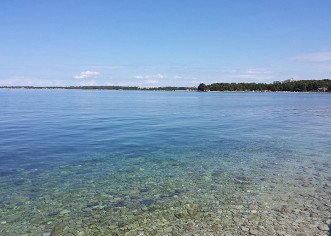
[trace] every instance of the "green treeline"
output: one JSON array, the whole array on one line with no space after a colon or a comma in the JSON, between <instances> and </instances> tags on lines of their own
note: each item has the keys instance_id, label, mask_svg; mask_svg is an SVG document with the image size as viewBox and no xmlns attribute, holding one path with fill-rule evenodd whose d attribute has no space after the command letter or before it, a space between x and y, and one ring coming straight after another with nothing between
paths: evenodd
<instances>
[{"instance_id":1,"label":"green treeline","mask_svg":"<svg viewBox=\"0 0 331 236\"><path fill-rule=\"evenodd\" d=\"M331 92L331 80L327 79L322 80L304 80L289 82L280 82L271 84L259 83L215 83L208 85L201 83L198 88L199 91L209 91L207 90L214 91L278 91L301 92Z\"/></svg>"}]
</instances>

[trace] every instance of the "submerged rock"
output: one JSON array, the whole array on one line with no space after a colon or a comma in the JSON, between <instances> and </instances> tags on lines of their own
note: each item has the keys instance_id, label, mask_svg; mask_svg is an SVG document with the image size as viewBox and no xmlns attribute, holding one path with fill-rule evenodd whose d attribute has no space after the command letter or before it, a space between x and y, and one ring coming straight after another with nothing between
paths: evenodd
<instances>
[{"instance_id":1,"label":"submerged rock","mask_svg":"<svg viewBox=\"0 0 331 236\"><path fill-rule=\"evenodd\" d=\"M62 233L64 229L63 225L58 225L54 227L50 235L51 236L57 236L61 234L62 234Z\"/></svg>"},{"instance_id":2,"label":"submerged rock","mask_svg":"<svg viewBox=\"0 0 331 236\"><path fill-rule=\"evenodd\" d=\"M141 201L140 202L140 203L147 206L151 205L155 203L155 200L151 199L145 199Z\"/></svg>"},{"instance_id":3,"label":"submerged rock","mask_svg":"<svg viewBox=\"0 0 331 236\"><path fill-rule=\"evenodd\" d=\"M319 229L322 231L329 231L329 226L325 224L321 224L323 225L318 226L318 230Z\"/></svg>"}]
</instances>

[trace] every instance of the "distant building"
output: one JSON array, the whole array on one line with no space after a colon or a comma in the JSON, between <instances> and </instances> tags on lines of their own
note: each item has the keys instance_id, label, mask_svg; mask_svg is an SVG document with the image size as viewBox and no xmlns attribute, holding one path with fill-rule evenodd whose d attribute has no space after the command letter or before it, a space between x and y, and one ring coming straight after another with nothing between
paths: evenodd
<instances>
[{"instance_id":1,"label":"distant building","mask_svg":"<svg viewBox=\"0 0 331 236\"><path fill-rule=\"evenodd\" d=\"M325 87L320 87L322 88L318 88L318 92L326 92L327 90L327 88Z\"/></svg>"},{"instance_id":2,"label":"distant building","mask_svg":"<svg viewBox=\"0 0 331 236\"><path fill-rule=\"evenodd\" d=\"M293 82L297 81L296 80L292 78L287 80L281 81L275 81L272 83L276 84L280 84Z\"/></svg>"},{"instance_id":3,"label":"distant building","mask_svg":"<svg viewBox=\"0 0 331 236\"><path fill-rule=\"evenodd\" d=\"M282 82L284 83L295 82L296 80L292 78L284 81Z\"/></svg>"}]
</instances>

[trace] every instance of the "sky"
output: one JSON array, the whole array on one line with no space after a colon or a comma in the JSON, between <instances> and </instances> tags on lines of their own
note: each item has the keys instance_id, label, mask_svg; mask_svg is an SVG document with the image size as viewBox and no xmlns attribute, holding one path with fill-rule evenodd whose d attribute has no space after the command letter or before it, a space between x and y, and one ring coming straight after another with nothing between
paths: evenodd
<instances>
[{"instance_id":1,"label":"sky","mask_svg":"<svg viewBox=\"0 0 331 236\"><path fill-rule=\"evenodd\" d=\"M244 82L271 83L276 80L285 80L291 78L298 80L313 79L331 79L331 0L325 0L192 0L60 0L0 0L0 86L66 86L101 85L155 87L164 86L197 86L202 82L208 84L218 82Z\"/></svg>"}]
</instances>

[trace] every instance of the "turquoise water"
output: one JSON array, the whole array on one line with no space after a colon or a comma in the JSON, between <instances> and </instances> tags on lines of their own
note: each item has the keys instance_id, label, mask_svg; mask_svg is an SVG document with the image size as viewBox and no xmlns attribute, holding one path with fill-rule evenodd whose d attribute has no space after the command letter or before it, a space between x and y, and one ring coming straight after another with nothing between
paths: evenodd
<instances>
[{"instance_id":1,"label":"turquoise water","mask_svg":"<svg viewBox=\"0 0 331 236\"><path fill-rule=\"evenodd\" d=\"M37 90L3 90L0 94L0 235L209 235L295 235L303 232L309 235L328 235L330 212L331 174L330 170L331 148L331 94L257 93L208 93L186 92Z\"/></svg>"}]
</instances>

